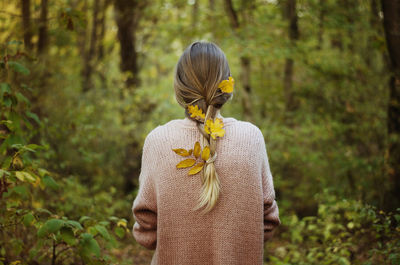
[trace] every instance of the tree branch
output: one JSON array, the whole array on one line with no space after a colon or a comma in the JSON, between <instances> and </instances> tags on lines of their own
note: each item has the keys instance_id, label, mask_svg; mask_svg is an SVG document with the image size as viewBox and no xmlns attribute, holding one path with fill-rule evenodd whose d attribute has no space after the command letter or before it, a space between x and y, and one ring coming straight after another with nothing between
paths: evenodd
<instances>
[{"instance_id":1,"label":"tree branch","mask_svg":"<svg viewBox=\"0 0 400 265\"><path fill-rule=\"evenodd\" d=\"M238 29L240 25L238 18L237 12L235 10L233 6L233 4L231 0L225 0L224 2L224 6L226 11L228 15L229 20L232 28L234 29Z\"/></svg>"}]
</instances>

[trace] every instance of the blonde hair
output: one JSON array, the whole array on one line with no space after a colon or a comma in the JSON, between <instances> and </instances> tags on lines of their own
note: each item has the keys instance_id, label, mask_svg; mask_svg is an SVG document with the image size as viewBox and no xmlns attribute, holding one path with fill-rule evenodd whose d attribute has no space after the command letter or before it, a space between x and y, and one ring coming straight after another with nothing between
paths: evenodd
<instances>
[{"instance_id":1,"label":"blonde hair","mask_svg":"<svg viewBox=\"0 0 400 265\"><path fill-rule=\"evenodd\" d=\"M214 120L221 107L232 97L233 93L223 93L218 88L219 82L230 77L230 69L225 54L216 44L209 42L194 42L185 49L178 62L176 68L174 83L175 96L178 102L185 110L185 116L197 122L197 127L201 133L200 143L202 147L209 146L210 150L210 156L202 170L202 190L199 199L199 204L192 210L197 210L205 206L203 213L211 211L215 205L218 199L220 191L220 181L214 163L216 156L216 141L205 132L203 123L190 117L187 107L189 105L197 105L205 114L205 120L211 119Z\"/></svg>"}]
</instances>

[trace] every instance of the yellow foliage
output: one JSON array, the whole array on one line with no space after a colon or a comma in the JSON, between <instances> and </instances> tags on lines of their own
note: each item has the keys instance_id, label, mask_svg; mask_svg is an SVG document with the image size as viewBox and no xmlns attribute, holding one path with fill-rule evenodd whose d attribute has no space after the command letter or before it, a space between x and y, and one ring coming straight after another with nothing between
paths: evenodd
<instances>
[{"instance_id":1,"label":"yellow foliage","mask_svg":"<svg viewBox=\"0 0 400 265\"><path fill-rule=\"evenodd\" d=\"M222 92L227 93L231 93L233 92L234 80L231 76L230 76L228 80L225 80L221 81L218 87L219 88L220 88Z\"/></svg>"},{"instance_id":2,"label":"yellow foliage","mask_svg":"<svg viewBox=\"0 0 400 265\"><path fill-rule=\"evenodd\" d=\"M196 141L194 148L188 151L185 149L181 148L175 149L171 149L177 154L183 156L190 156L192 153L195 158L196 159L189 158L181 161L175 166L178 168L184 168L193 167L189 170L188 175L194 175L198 173L203 169L205 162L209 159L210 155L210 149L207 145L202 151L199 141ZM201 161L196 164L196 162L199 157L205 161Z\"/></svg>"},{"instance_id":3,"label":"yellow foliage","mask_svg":"<svg viewBox=\"0 0 400 265\"><path fill-rule=\"evenodd\" d=\"M193 153L193 154L197 159L200 155L201 149L200 144L197 140L194 146Z\"/></svg>"},{"instance_id":4,"label":"yellow foliage","mask_svg":"<svg viewBox=\"0 0 400 265\"><path fill-rule=\"evenodd\" d=\"M205 162L206 161L209 159L210 153L210 148L207 146L203 149L202 154L202 158Z\"/></svg>"},{"instance_id":5,"label":"yellow foliage","mask_svg":"<svg viewBox=\"0 0 400 265\"><path fill-rule=\"evenodd\" d=\"M192 150L192 149L188 151L187 150L182 148L177 148L179 149L172 149L174 152L181 156L185 157L190 155Z\"/></svg>"},{"instance_id":6,"label":"yellow foliage","mask_svg":"<svg viewBox=\"0 0 400 265\"><path fill-rule=\"evenodd\" d=\"M23 166L23 161L21 160L19 156L14 156L12 160L12 165L14 168L18 168L19 169L23 168L24 164Z\"/></svg>"},{"instance_id":7,"label":"yellow foliage","mask_svg":"<svg viewBox=\"0 0 400 265\"><path fill-rule=\"evenodd\" d=\"M209 159L210 155L210 150L209 146L205 146L202 151L199 141L196 141L194 145L193 149L187 150L183 148L172 149L175 153L181 156L186 157L192 155L192 153L195 158L196 159L188 158L179 162L176 166L176 168L184 168L193 167L189 170L188 175L194 175L200 172L204 167L205 163ZM224 137L225 131L223 128L224 125L222 119L216 118L214 122L210 119L206 121L205 128L206 133L210 134L213 139L216 139L216 137ZM195 163L200 156L203 161Z\"/></svg>"},{"instance_id":8,"label":"yellow foliage","mask_svg":"<svg viewBox=\"0 0 400 265\"><path fill-rule=\"evenodd\" d=\"M206 133L210 134L215 141L216 137L223 137L225 133L225 131L223 128L224 125L222 119L218 118L216 118L214 122L210 119L207 120L205 126L204 130L205 128Z\"/></svg>"},{"instance_id":9,"label":"yellow foliage","mask_svg":"<svg viewBox=\"0 0 400 265\"><path fill-rule=\"evenodd\" d=\"M192 118L196 118L202 121L204 121L205 117L205 115L202 110L203 109L199 109L197 105L189 105L188 107L188 111L191 115Z\"/></svg>"},{"instance_id":10,"label":"yellow foliage","mask_svg":"<svg viewBox=\"0 0 400 265\"><path fill-rule=\"evenodd\" d=\"M196 160L194 159L186 159L184 160L183 160L176 165L177 168L185 168L193 166L196 162Z\"/></svg>"},{"instance_id":11,"label":"yellow foliage","mask_svg":"<svg viewBox=\"0 0 400 265\"><path fill-rule=\"evenodd\" d=\"M127 226L127 222L124 220L120 220L117 222L117 226L120 227L121 226L126 228Z\"/></svg>"},{"instance_id":12,"label":"yellow foliage","mask_svg":"<svg viewBox=\"0 0 400 265\"><path fill-rule=\"evenodd\" d=\"M188 174L191 175L197 174L197 173L201 171L204 165L204 162L199 162L199 163L195 165L195 166L190 169Z\"/></svg>"}]
</instances>

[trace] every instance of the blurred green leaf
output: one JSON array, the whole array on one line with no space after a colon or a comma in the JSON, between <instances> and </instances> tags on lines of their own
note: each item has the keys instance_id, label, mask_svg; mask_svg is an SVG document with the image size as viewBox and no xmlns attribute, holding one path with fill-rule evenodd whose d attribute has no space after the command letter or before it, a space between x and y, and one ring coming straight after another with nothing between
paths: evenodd
<instances>
[{"instance_id":1,"label":"blurred green leaf","mask_svg":"<svg viewBox=\"0 0 400 265\"><path fill-rule=\"evenodd\" d=\"M80 230L83 230L83 228L79 222L72 220L67 220L66 223Z\"/></svg>"},{"instance_id":2,"label":"blurred green leaf","mask_svg":"<svg viewBox=\"0 0 400 265\"><path fill-rule=\"evenodd\" d=\"M36 123L40 125L41 123L39 118L36 114L29 111L26 111L25 113L27 117L28 117L34 120L35 122L36 120Z\"/></svg>"},{"instance_id":3,"label":"blurred green leaf","mask_svg":"<svg viewBox=\"0 0 400 265\"><path fill-rule=\"evenodd\" d=\"M101 225L95 225L95 227L100 234L101 234L104 239L109 240L110 240L110 236L107 230L107 228Z\"/></svg>"},{"instance_id":4,"label":"blurred green leaf","mask_svg":"<svg viewBox=\"0 0 400 265\"><path fill-rule=\"evenodd\" d=\"M47 175L45 175L42 180L44 184L48 187L52 189L57 190L59 189L59 185L57 183L51 176Z\"/></svg>"},{"instance_id":5,"label":"blurred green leaf","mask_svg":"<svg viewBox=\"0 0 400 265\"><path fill-rule=\"evenodd\" d=\"M80 243L82 251L82 252L85 256L90 257L91 254L93 254L97 257L101 256L100 255L100 248L97 242L90 233L84 233L82 234L81 235L81 239Z\"/></svg>"},{"instance_id":6,"label":"blurred green leaf","mask_svg":"<svg viewBox=\"0 0 400 265\"><path fill-rule=\"evenodd\" d=\"M10 68L16 72L23 73L21 74L28 75L30 72L26 67L19 63L15 61L9 61L8 64L9 68Z\"/></svg>"},{"instance_id":7,"label":"blurred green leaf","mask_svg":"<svg viewBox=\"0 0 400 265\"><path fill-rule=\"evenodd\" d=\"M74 234L73 230L68 226L63 226L60 230L60 234L62 239L69 245L75 245L77 241Z\"/></svg>"},{"instance_id":8,"label":"blurred green leaf","mask_svg":"<svg viewBox=\"0 0 400 265\"><path fill-rule=\"evenodd\" d=\"M32 213L28 213L24 215L23 218L23 224L28 227L28 226L32 224L32 222L34 219L34 217Z\"/></svg>"},{"instance_id":9,"label":"blurred green leaf","mask_svg":"<svg viewBox=\"0 0 400 265\"><path fill-rule=\"evenodd\" d=\"M49 219L51 220L47 220L38 231L37 233L38 237L43 237L51 233L54 233L61 229L64 223L64 220L56 219Z\"/></svg>"},{"instance_id":10,"label":"blurred green leaf","mask_svg":"<svg viewBox=\"0 0 400 265\"><path fill-rule=\"evenodd\" d=\"M120 238L123 238L125 235L125 229L121 227L116 227L114 231L116 235Z\"/></svg>"}]
</instances>

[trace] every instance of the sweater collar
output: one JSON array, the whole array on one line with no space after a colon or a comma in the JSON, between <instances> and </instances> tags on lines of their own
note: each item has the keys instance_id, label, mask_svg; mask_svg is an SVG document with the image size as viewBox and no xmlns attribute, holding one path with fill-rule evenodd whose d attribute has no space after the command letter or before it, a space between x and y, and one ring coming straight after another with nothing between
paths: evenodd
<instances>
[{"instance_id":1,"label":"sweater collar","mask_svg":"<svg viewBox=\"0 0 400 265\"><path fill-rule=\"evenodd\" d=\"M228 125L238 120L234 119L236 118L230 117L224 117L221 115L217 115L216 118L221 118L224 124L225 125L223 126ZM188 118L189 117L184 117L186 118L182 119L184 125L191 127L196 127L196 124L197 122L193 120Z\"/></svg>"}]
</instances>

